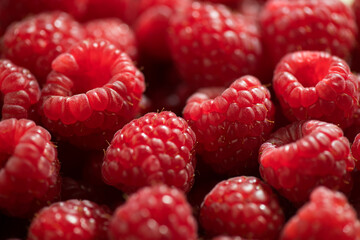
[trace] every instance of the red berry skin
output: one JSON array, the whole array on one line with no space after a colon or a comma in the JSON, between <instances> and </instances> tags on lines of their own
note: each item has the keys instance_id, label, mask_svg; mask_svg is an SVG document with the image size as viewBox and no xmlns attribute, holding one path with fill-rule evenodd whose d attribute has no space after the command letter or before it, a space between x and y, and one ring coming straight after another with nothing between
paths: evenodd
<instances>
[{"instance_id":1,"label":"red berry skin","mask_svg":"<svg viewBox=\"0 0 360 240\"><path fill-rule=\"evenodd\" d=\"M150 240L193 240L197 239L197 226L195 218L192 216L191 207L187 202L183 193L175 188L170 188L164 185L159 185L151 187L144 187L137 192L130 196L125 204L117 208L110 222L109 235L111 240L135 239Z\"/></svg>"},{"instance_id":2,"label":"red berry skin","mask_svg":"<svg viewBox=\"0 0 360 240\"><path fill-rule=\"evenodd\" d=\"M286 54L292 52L302 50L321 51L325 51L344 59L349 58L351 51L355 45L355 41L357 33L357 28L354 16L350 8L339 0L314 0L310 1L296 0L289 1L281 0L268 0L261 13L260 20L261 26L263 30L263 39L272 61L274 65Z\"/></svg>"},{"instance_id":3,"label":"red berry skin","mask_svg":"<svg viewBox=\"0 0 360 240\"><path fill-rule=\"evenodd\" d=\"M239 14L232 13L228 8L223 5L219 5L199 2L193 2L191 6L184 11L177 14L171 18L169 28L169 43L171 54L177 68L185 81L191 84L195 88L213 86L222 86L226 87L234 80L246 74L253 74L257 73L262 55L262 46L260 38L260 32L255 22Z\"/></svg>"},{"instance_id":4,"label":"red berry skin","mask_svg":"<svg viewBox=\"0 0 360 240\"><path fill-rule=\"evenodd\" d=\"M243 176L231 178L218 183L206 196L202 204L200 212L200 222L207 234L212 235L222 235L238 236L251 239L277 239L284 221L284 215L276 197L269 186L256 177L248 177Z\"/></svg>"},{"instance_id":5,"label":"red berry skin","mask_svg":"<svg viewBox=\"0 0 360 240\"><path fill-rule=\"evenodd\" d=\"M0 211L8 215L18 217L28 217L45 205L54 200L59 196L60 187L59 164L56 149L50 141L51 137L47 130L37 125L32 120L22 119L19 120L12 118L0 122Z\"/></svg>"},{"instance_id":6,"label":"red berry skin","mask_svg":"<svg viewBox=\"0 0 360 240\"><path fill-rule=\"evenodd\" d=\"M353 157L354 157L357 169L360 169L360 133L358 133L355 137L355 138L351 146L351 152Z\"/></svg>"},{"instance_id":7,"label":"red berry skin","mask_svg":"<svg viewBox=\"0 0 360 240\"><path fill-rule=\"evenodd\" d=\"M66 53L59 55L52 63L53 70L49 75L42 91L39 112L42 117L42 122L54 135L80 147L101 149L107 146L106 141L110 141L114 133L124 125L134 118L138 110L138 106L142 95L145 89L144 78L142 74L134 65L128 55L121 51L105 40L84 40L76 45Z\"/></svg>"},{"instance_id":8,"label":"red berry skin","mask_svg":"<svg viewBox=\"0 0 360 240\"><path fill-rule=\"evenodd\" d=\"M260 173L263 179L290 201L296 205L300 205L307 201L310 194L313 189L321 185L348 193L352 186L351 173L356 165L350 154L350 145L348 140L343 134L342 130L337 126L333 124L314 120L295 122L274 132L266 142L262 144L259 151Z\"/></svg>"},{"instance_id":9,"label":"red berry skin","mask_svg":"<svg viewBox=\"0 0 360 240\"><path fill-rule=\"evenodd\" d=\"M226 236L218 236L211 239L214 240L247 240L238 236L232 236L234 237Z\"/></svg>"},{"instance_id":10,"label":"red berry skin","mask_svg":"<svg viewBox=\"0 0 360 240\"><path fill-rule=\"evenodd\" d=\"M18 119L25 118L29 118L31 114L31 110L35 108L34 105L39 101L40 97L40 88L38 83L34 76L26 69L17 66L10 61L2 59L0 62L0 89L3 96L2 119L16 118Z\"/></svg>"},{"instance_id":11,"label":"red berry skin","mask_svg":"<svg viewBox=\"0 0 360 240\"><path fill-rule=\"evenodd\" d=\"M8 28L3 37L3 52L4 56L16 64L29 69L34 74L41 85L44 83L47 75L51 70L51 63L58 55L68 50L71 46L85 37L85 32L82 26L69 15L63 12L48 12L28 17L19 22L13 24Z\"/></svg>"},{"instance_id":12,"label":"red berry skin","mask_svg":"<svg viewBox=\"0 0 360 240\"><path fill-rule=\"evenodd\" d=\"M201 155L204 162L210 165L214 171L223 174L238 175L258 168L257 156L258 150L264 139L268 137L274 125L274 106L270 99L270 92L255 77L249 76L245 76L234 81L230 87L226 89L220 88L205 88L192 95L188 100L183 112L184 117L196 134L198 143L197 148L197 153Z\"/></svg>"},{"instance_id":13,"label":"red berry skin","mask_svg":"<svg viewBox=\"0 0 360 240\"><path fill-rule=\"evenodd\" d=\"M130 56L132 60L136 60L138 54L137 45L134 32L132 30L127 24L116 18L107 18L105 19L98 19L90 21L85 24L85 29L87 33L87 38L95 40L99 39L103 39L108 41L115 45L119 50L126 52Z\"/></svg>"},{"instance_id":14,"label":"red berry skin","mask_svg":"<svg viewBox=\"0 0 360 240\"><path fill-rule=\"evenodd\" d=\"M360 223L357 218L356 213L343 194L339 192L332 191L324 187L317 187L311 194L310 201L298 210L297 214L290 219L286 224L282 232L280 240L308 239L327 240L356 240L360 239Z\"/></svg>"},{"instance_id":15,"label":"red berry skin","mask_svg":"<svg viewBox=\"0 0 360 240\"><path fill-rule=\"evenodd\" d=\"M36 214L35 218L32 221L28 233L28 240L107 240L107 233L109 222L111 216L106 209L104 209L100 206L88 200L77 200L73 199L62 202L58 202L44 208Z\"/></svg>"},{"instance_id":16,"label":"red berry skin","mask_svg":"<svg viewBox=\"0 0 360 240\"><path fill-rule=\"evenodd\" d=\"M190 190L193 184L195 164L196 164L194 149L196 140L195 134L184 119L171 112L165 111L158 113L149 113L141 117L130 122L115 134L106 152L102 168L102 174L103 178L106 183L126 192L132 192L144 186L162 183L167 185L176 187L186 192Z\"/></svg>"},{"instance_id":17,"label":"red berry skin","mask_svg":"<svg viewBox=\"0 0 360 240\"><path fill-rule=\"evenodd\" d=\"M314 51L298 51L287 55L278 63L274 73L273 82L273 88L280 103L285 116L291 121L314 119L325 121L340 125L343 128L348 127L352 123L354 113L357 107L358 99L359 83L354 74L352 74L350 68L344 60L324 52Z\"/></svg>"}]
</instances>

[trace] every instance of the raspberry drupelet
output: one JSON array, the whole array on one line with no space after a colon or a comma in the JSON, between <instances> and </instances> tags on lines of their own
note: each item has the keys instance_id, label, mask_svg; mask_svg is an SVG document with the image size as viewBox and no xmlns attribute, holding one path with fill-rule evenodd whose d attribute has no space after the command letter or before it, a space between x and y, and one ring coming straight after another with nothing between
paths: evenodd
<instances>
[{"instance_id":1,"label":"raspberry drupelet","mask_svg":"<svg viewBox=\"0 0 360 240\"><path fill-rule=\"evenodd\" d=\"M149 240L197 240L197 226L196 221L192 214L191 206L189 205L183 192L175 188L170 188L164 185L158 185L151 187L144 187L137 192L130 196L125 204L117 208L111 220L109 230L110 240L134 239Z\"/></svg>"},{"instance_id":2,"label":"raspberry drupelet","mask_svg":"<svg viewBox=\"0 0 360 240\"><path fill-rule=\"evenodd\" d=\"M357 169L360 169L360 133L358 133L355 137L353 142L351 146L351 152L353 157L354 157Z\"/></svg>"},{"instance_id":3,"label":"raspberry drupelet","mask_svg":"<svg viewBox=\"0 0 360 240\"><path fill-rule=\"evenodd\" d=\"M290 121L314 119L325 121L340 125L343 128L347 127L352 124L354 112L357 108L358 100L359 82L354 75L345 61L337 57L324 52L314 51L298 51L287 55L278 63L274 73L273 82L273 88L282 108L283 113Z\"/></svg>"},{"instance_id":4,"label":"raspberry drupelet","mask_svg":"<svg viewBox=\"0 0 360 240\"><path fill-rule=\"evenodd\" d=\"M295 122L274 132L266 142L261 145L259 154L260 170L262 178L290 201L296 205L300 205L307 201L310 194L313 189L320 185L324 186L347 193L351 191L352 184L351 173L356 165L350 153L350 145L348 139L343 135L343 131L337 126L330 123L313 120Z\"/></svg>"},{"instance_id":5,"label":"raspberry drupelet","mask_svg":"<svg viewBox=\"0 0 360 240\"><path fill-rule=\"evenodd\" d=\"M63 12L55 11L57 12L46 12L31 16L13 24L8 28L3 37L3 52L4 56L16 64L30 70L35 76L41 85L45 82L47 74L51 71L51 63L58 55L66 51L74 44L85 38L85 32L82 26L69 15Z\"/></svg>"},{"instance_id":6,"label":"raspberry drupelet","mask_svg":"<svg viewBox=\"0 0 360 240\"><path fill-rule=\"evenodd\" d=\"M330 190L324 187L317 187L311 194L310 201L301 208L298 211L286 224L281 235L280 240L310 239L323 240L360 240L360 224L355 211L342 193Z\"/></svg>"},{"instance_id":7,"label":"raspberry drupelet","mask_svg":"<svg viewBox=\"0 0 360 240\"><path fill-rule=\"evenodd\" d=\"M25 119L18 120L14 118L0 121L0 211L12 216L19 217L28 217L47 204L59 197L60 188L59 163L56 150L50 141L51 137L48 131L41 127L36 125L33 121Z\"/></svg>"},{"instance_id":8,"label":"raspberry drupelet","mask_svg":"<svg viewBox=\"0 0 360 240\"><path fill-rule=\"evenodd\" d=\"M141 117L130 122L117 132L106 151L102 169L102 174L105 182L116 187L121 190L127 192L132 192L144 186L162 183L167 185L176 187L186 192L189 191L193 184L196 160L194 151L196 139L195 134L184 119L176 116L173 112L164 111L159 113L149 113Z\"/></svg>"},{"instance_id":9,"label":"raspberry drupelet","mask_svg":"<svg viewBox=\"0 0 360 240\"><path fill-rule=\"evenodd\" d=\"M197 148L197 153L201 155L204 162L210 165L214 171L223 174L237 175L251 172L258 169L258 164L257 160L258 150L264 139L268 137L274 125L274 106L270 99L270 94L267 88L260 83L258 79L252 76L244 76L233 82L230 87L226 89L220 88L207 88L201 89L190 97L183 111L183 115L196 134L198 143Z\"/></svg>"},{"instance_id":10,"label":"raspberry drupelet","mask_svg":"<svg viewBox=\"0 0 360 240\"><path fill-rule=\"evenodd\" d=\"M277 239L284 222L284 215L276 196L272 191L270 186L266 184L256 177L250 177L243 176L232 178L219 182L206 196L201 206L200 215L200 222L206 233L210 235L221 235L238 236L251 239Z\"/></svg>"},{"instance_id":11,"label":"raspberry drupelet","mask_svg":"<svg viewBox=\"0 0 360 240\"><path fill-rule=\"evenodd\" d=\"M271 58L270 62L274 65L285 55L288 53L301 50L325 51L344 59L348 59L356 42L357 28L354 15L350 7L345 4L340 0L313 0L309 1L299 0L268 0L263 9L260 18L264 42Z\"/></svg>"},{"instance_id":12,"label":"raspberry drupelet","mask_svg":"<svg viewBox=\"0 0 360 240\"><path fill-rule=\"evenodd\" d=\"M28 240L107 240L108 238L107 234L109 223L111 216L108 210L88 200L78 200L73 199L63 202L57 202L40 210L32 221L28 231Z\"/></svg>"},{"instance_id":13,"label":"raspberry drupelet","mask_svg":"<svg viewBox=\"0 0 360 240\"><path fill-rule=\"evenodd\" d=\"M17 66L10 61L2 59L0 62L0 90L3 98L2 115L1 114L2 119L15 118L19 119L22 118L30 118L32 114L35 109L35 104L39 101L40 97L40 88L38 83L34 76L26 69Z\"/></svg>"},{"instance_id":14,"label":"raspberry drupelet","mask_svg":"<svg viewBox=\"0 0 360 240\"><path fill-rule=\"evenodd\" d=\"M56 136L80 147L101 149L107 146L106 141L110 141L114 133L124 125L134 118L137 112L140 100L145 89L144 78L142 74L134 65L128 55L121 51L105 40L84 40L76 45L67 52L58 56L52 63L53 71L49 74L41 95L39 112L42 117L42 122L46 128Z\"/></svg>"},{"instance_id":15,"label":"raspberry drupelet","mask_svg":"<svg viewBox=\"0 0 360 240\"><path fill-rule=\"evenodd\" d=\"M192 5L183 11L176 14L170 19L169 32L169 43L171 54L177 68L185 81L189 83L195 88L213 86L221 86L226 87L236 79L246 74L257 74L258 72L263 51L261 42L260 31L257 25L253 20L232 12L226 6L219 4L214 4L194 1Z\"/></svg>"}]
</instances>

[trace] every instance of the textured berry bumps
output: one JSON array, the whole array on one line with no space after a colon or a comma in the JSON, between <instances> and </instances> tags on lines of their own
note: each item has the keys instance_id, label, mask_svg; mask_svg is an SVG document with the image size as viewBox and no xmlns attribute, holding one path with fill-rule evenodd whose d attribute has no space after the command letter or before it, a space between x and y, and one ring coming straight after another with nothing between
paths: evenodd
<instances>
[{"instance_id":1,"label":"textured berry bumps","mask_svg":"<svg viewBox=\"0 0 360 240\"><path fill-rule=\"evenodd\" d=\"M134 117L138 110L138 105L145 87L143 75L134 65L128 55L121 51L105 40L84 40L76 45L67 52L58 56L52 63L53 70L49 75L43 88L40 101L41 105L39 111L42 117L42 123L57 136L81 147L94 148L106 148L106 140L110 141L113 134Z\"/></svg>"},{"instance_id":2,"label":"textured berry bumps","mask_svg":"<svg viewBox=\"0 0 360 240\"><path fill-rule=\"evenodd\" d=\"M37 213L30 226L27 240L107 240L108 238L107 233L109 222L111 216L107 210L88 200L70 200L63 202L58 202L44 208Z\"/></svg>"},{"instance_id":3,"label":"textured berry bumps","mask_svg":"<svg viewBox=\"0 0 360 240\"><path fill-rule=\"evenodd\" d=\"M36 77L40 84L44 83L47 75L51 70L51 64L53 59L70 48L74 44L85 37L85 32L81 25L74 20L70 15L62 12L49 12L31 16L10 26L5 33L3 39L3 55L18 65L29 69Z\"/></svg>"},{"instance_id":4,"label":"textured berry bumps","mask_svg":"<svg viewBox=\"0 0 360 240\"><path fill-rule=\"evenodd\" d=\"M345 127L349 126L353 120L354 113L357 107L358 99L359 82L354 75L345 61L337 57L331 55L325 52L313 51L298 51L287 55L279 62L275 70L273 80L273 87L276 95L281 105L284 115L291 121L299 120L316 119L333 123Z\"/></svg>"},{"instance_id":5,"label":"textured berry bumps","mask_svg":"<svg viewBox=\"0 0 360 240\"><path fill-rule=\"evenodd\" d=\"M150 240L193 240L197 239L197 227L196 222L192 214L191 208L182 192L174 188L170 188L163 185L159 185L151 187L146 187L131 195L125 204L117 208L111 220L109 232L111 240L135 239Z\"/></svg>"},{"instance_id":6,"label":"textured berry bumps","mask_svg":"<svg viewBox=\"0 0 360 240\"><path fill-rule=\"evenodd\" d=\"M262 85L255 77L249 76L245 76L233 82L230 87L226 89L220 88L205 88L200 90L189 98L182 114L196 134L198 144L197 151L202 157L203 161L210 165L216 172L220 173L235 174L244 173L245 171L257 169L257 155L258 149L263 141L270 133L273 127L274 107L270 99L270 94L267 88Z\"/></svg>"},{"instance_id":7,"label":"textured berry bumps","mask_svg":"<svg viewBox=\"0 0 360 240\"><path fill-rule=\"evenodd\" d=\"M37 81L33 75L26 69L17 66L8 60L0 60L0 80L1 92L3 96L2 119L15 118L19 119L22 118L29 118L34 107L34 106L38 101L40 97L40 90L39 85Z\"/></svg>"},{"instance_id":8,"label":"textured berry bumps","mask_svg":"<svg viewBox=\"0 0 360 240\"><path fill-rule=\"evenodd\" d=\"M254 177L247 177L243 176L225 180L217 184L205 198L202 204L200 212L200 220L201 224L207 233L211 235L218 235L223 234L233 236L239 236L251 239L277 239L284 221L284 216L277 199L270 187L259 179Z\"/></svg>"},{"instance_id":9,"label":"textured berry bumps","mask_svg":"<svg viewBox=\"0 0 360 240\"><path fill-rule=\"evenodd\" d=\"M357 167L358 169L360 166L360 133L358 133L355 137L355 138L351 147L352 156L355 158Z\"/></svg>"},{"instance_id":10,"label":"textured berry bumps","mask_svg":"<svg viewBox=\"0 0 360 240\"><path fill-rule=\"evenodd\" d=\"M260 173L264 180L276 189L289 200L297 205L306 202L312 190L316 187L320 185L326 186L332 189L340 190L348 193L351 189L351 173L355 167L350 152L350 145L348 139L344 137L341 129L337 126L333 124L314 120L295 122L278 130L261 146L259 158L260 166Z\"/></svg>"},{"instance_id":11,"label":"textured berry bumps","mask_svg":"<svg viewBox=\"0 0 360 240\"><path fill-rule=\"evenodd\" d=\"M165 111L158 113L149 113L141 117L130 122L115 134L111 143L106 152L102 169L102 174L105 182L118 188L126 192L130 192L138 189L144 186L159 183L164 183L168 185L177 187L184 191L189 191L193 184L195 164L195 158L194 147L196 140L195 134L184 119L178 117L172 112Z\"/></svg>"},{"instance_id":12,"label":"textured berry bumps","mask_svg":"<svg viewBox=\"0 0 360 240\"><path fill-rule=\"evenodd\" d=\"M310 201L298 210L297 214L291 218L284 228L280 240L308 239L327 240L356 240L360 239L360 224L355 211L352 206L348 203L346 198L342 193L338 192L332 191L324 187L319 187L312 192Z\"/></svg>"},{"instance_id":13,"label":"textured berry bumps","mask_svg":"<svg viewBox=\"0 0 360 240\"><path fill-rule=\"evenodd\" d=\"M313 0L309 1L299 0L269 0L266 4L261 14L260 20L263 31L264 42L275 65L286 53L302 50L311 50L326 51L341 58L348 58L352 49L355 45L357 28L353 14L350 8L344 4L341 0Z\"/></svg>"},{"instance_id":14,"label":"textured berry bumps","mask_svg":"<svg viewBox=\"0 0 360 240\"><path fill-rule=\"evenodd\" d=\"M30 216L36 211L59 196L59 185L60 181L59 172L59 164L56 150L50 141L51 136L46 129L36 125L33 121L24 119L19 120L13 119L8 119L0 122L0 211L5 212L6 214L19 217Z\"/></svg>"},{"instance_id":15,"label":"textured berry bumps","mask_svg":"<svg viewBox=\"0 0 360 240\"><path fill-rule=\"evenodd\" d=\"M169 28L169 41L171 53L177 67L184 80L196 87L221 86L228 86L231 82L245 74L255 74L257 72L262 54L262 47L260 39L260 32L255 22L246 18L243 15L232 13L226 6L207 3L193 2L191 6L184 11L177 14L171 18Z\"/></svg>"}]
</instances>

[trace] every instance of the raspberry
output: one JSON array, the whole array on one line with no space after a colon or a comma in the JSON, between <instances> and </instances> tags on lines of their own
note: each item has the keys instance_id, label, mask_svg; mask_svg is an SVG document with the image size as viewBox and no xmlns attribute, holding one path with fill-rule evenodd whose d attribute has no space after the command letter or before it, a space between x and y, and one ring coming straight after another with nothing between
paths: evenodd
<instances>
[{"instance_id":1,"label":"raspberry","mask_svg":"<svg viewBox=\"0 0 360 240\"><path fill-rule=\"evenodd\" d=\"M158 113L149 113L137 119L133 120L116 133L110 145L106 151L102 171L103 178L105 182L126 192L132 192L144 186L160 183L164 183L170 186L175 186L186 192L192 187L194 175L195 163L194 145L196 141L195 134L191 129L183 118L177 116L171 112L166 111Z\"/></svg>"},{"instance_id":2,"label":"raspberry","mask_svg":"<svg viewBox=\"0 0 360 240\"><path fill-rule=\"evenodd\" d=\"M36 77L40 84L43 84L47 75L51 70L51 64L53 59L70 48L73 44L85 37L85 32L81 25L74 20L70 15L62 12L51 12L47 13L43 13L33 16L27 18L10 26L5 33L3 37L3 55L18 65L29 69Z\"/></svg>"},{"instance_id":3,"label":"raspberry","mask_svg":"<svg viewBox=\"0 0 360 240\"><path fill-rule=\"evenodd\" d=\"M260 173L264 180L276 189L289 200L297 205L304 203L308 198L312 190L319 185L326 186L332 189L348 192L351 190L351 173L354 168L354 161L351 157L349 140L343 134L342 130L337 126L333 124L314 120L295 122L285 127L278 129L260 148L259 160L260 164Z\"/></svg>"},{"instance_id":4,"label":"raspberry","mask_svg":"<svg viewBox=\"0 0 360 240\"><path fill-rule=\"evenodd\" d=\"M360 239L360 223L357 218L356 213L342 193L338 192L332 191L324 187L317 187L311 194L310 201L308 203L298 210L297 214L291 218L284 228L280 239L283 240L306 239L316 239L320 240L324 239L334 239L349 240Z\"/></svg>"},{"instance_id":5,"label":"raspberry","mask_svg":"<svg viewBox=\"0 0 360 240\"><path fill-rule=\"evenodd\" d=\"M326 51L341 58L348 58L352 49L355 45L355 41L357 32L357 28L353 14L349 7L339 0L313 0L309 1L299 0L268 0L260 16L260 20L263 31L264 42L274 65L287 53L302 50L309 50Z\"/></svg>"},{"instance_id":6,"label":"raspberry","mask_svg":"<svg viewBox=\"0 0 360 240\"><path fill-rule=\"evenodd\" d=\"M111 216L107 210L88 200L70 200L63 202L58 202L42 209L31 222L28 233L28 240L107 240L107 233L109 222Z\"/></svg>"},{"instance_id":7,"label":"raspberry","mask_svg":"<svg viewBox=\"0 0 360 240\"><path fill-rule=\"evenodd\" d=\"M239 14L234 14L227 8L223 5L218 5L207 3L193 2L191 6L184 11L177 14L170 19L169 32L169 44L172 57L184 80L196 88L200 87L217 86L226 86L237 78L245 74L253 74L257 73L262 54L262 49L259 30L255 22Z\"/></svg>"},{"instance_id":8,"label":"raspberry","mask_svg":"<svg viewBox=\"0 0 360 240\"><path fill-rule=\"evenodd\" d=\"M191 208L182 192L174 188L170 188L163 185L159 185L151 187L145 187L130 196L125 204L117 208L111 220L109 229L110 235L110 239L114 240L131 239L154 240L193 240L197 239L197 227L195 219L192 215Z\"/></svg>"},{"instance_id":9,"label":"raspberry","mask_svg":"<svg viewBox=\"0 0 360 240\"><path fill-rule=\"evenodd\" d=\"M14 119L8 119L0 122L0 211L12 216L21 217L31 216L36 211L49 202L54 200L59 194L60 189L59 164L56 150L50 141L51 135L43 128L36 125L33 121L25 119L18 120Z\"/></svg>"},{"instance_id":10,"label":"raspberry","mask_svg":"<svg viewBox=\"0 0 360 240\"><path fill-rule=\"evenodd\" d=\"M3 96L2 119L15 118L19 119L22 118L29 118L31 114L31 111L40 98L40 89L37 81L33 75L26 69L17 66L8 60L0 60L0 80L1 92Z\"/></svg>"},{"instance_id":11,"label":"raspberry","mask_svg":"<svg viewBox=\"0 0 360 240\"><path fill-rule=\"evenodd\" d=\"M200 212L200 223L208 234L213 235L219 235L223 234L233 236L239 236L252 239L277 239L284 221L284 216L277 199L269 186L256 177L249 177L241 176L219 182L206 196L202 204Z\"/></svg>"},{"instance_id":12,"label":"raspberry","mask_svg":"<svg viewBox=\"0 0 360 240\"><path fill-rule=\"evenodd\" d=\"M119 49L127 53L133 60L137 60L137 49L135 36L133 32L128 25L124 23L120 20L115 18L110 18L106 19L99 19L91 21L86 23L85 28L87 32L87 37L94 40L103 39L107 40L113 44Z\"/></svg>"},{"instance_id":13,"label":"raspberry","mask_svg":"<svg viewBox=\"0 0 360 240\"><path fill-rule=\"evenodd\" d=\"M276 95L280 102L284 115L291 121L313 119L325 121L337 124L344 128L350 125L353 119L353 115L357 107L359 85L355 75L352 74L350 69L346 62L339 58L331 55L325 52L311 51L298 51L287 55L279 62L274 72L273 87Z\"/></svg>"},{"instance_id":14,"label":"raspberry","mask_svg":"<svg viewBox=\"0 0 360 240\"><path fill-rule=\"evenodd\" d=\"M356 165L359 170L360 168L360 133L358 133L355 137L355 138L351 147L351 151L352 155L355 159L356 161Z\"/></svg>"},{"instance_id":15,"label":"raspberry","mask_svg":"<svg viewBox=\"0 0 360 240\"><path fill-rule=\"evenodd\" d=\"M258 169L257 157L257 153L261 144L270 133L274 125L274 109L273 104L270 99L270 93L255 77L249 76L244 76L233 82L230 87L226 89L219 88L209 88L203 89L191 96L188 100L183 112L184 117L195 132L198 142L197 151L202 157L204 162L210 165L216 172L237 175L241 174L248 170Z\"/></svg>"},{"instance_id":16,"label":"raspberry","mask_svg":"<svg viewBox=\"0 0 360 240\"><path fill-rule=\"evenodd\" d=\"M66 53L59 55L52 63L53 70L49 75L43 88L40 102L41 106L39 110L44 126L57 136L78 146L89 148L103 148L107 146L106 141L110 141L115 132L134 117L138 109L138 105L145 87L143 75L133 64L127 55L105 40L84 40L76 45Z\"/></svg>"}]
</instances>

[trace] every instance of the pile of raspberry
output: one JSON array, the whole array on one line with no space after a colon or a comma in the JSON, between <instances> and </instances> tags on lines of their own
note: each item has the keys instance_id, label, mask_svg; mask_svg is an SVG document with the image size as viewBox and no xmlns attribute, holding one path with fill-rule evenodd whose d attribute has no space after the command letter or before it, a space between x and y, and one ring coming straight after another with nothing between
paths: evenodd
<instances>
[{"instance_id":1,"label":"pile of raspberry","mask_svg":"<svg viewBox=\"0 0 360 240\"><path fill-rule=\"evenodd\" d=\"M9 240L337 240L360 240L360 0L0 0L0 239Z\"/></svg>"}]
</instances>

